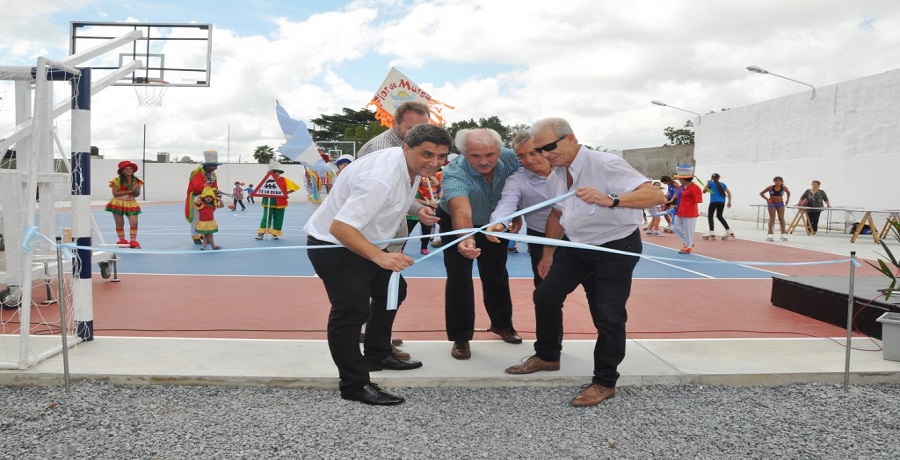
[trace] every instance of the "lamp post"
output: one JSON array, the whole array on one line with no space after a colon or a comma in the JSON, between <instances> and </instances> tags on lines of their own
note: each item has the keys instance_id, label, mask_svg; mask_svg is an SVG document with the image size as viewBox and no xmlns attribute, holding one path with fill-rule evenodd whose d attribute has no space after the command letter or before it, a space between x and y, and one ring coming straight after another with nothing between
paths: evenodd
<instances>
[{"instance_id":1,"label":"lamp post","mask_svg":"<svg viewBox=\"0 0 900 460\"><path fill-rule=\"evenodd\" d=\"M680 108L669 105L658 100L655 100L651 101L652 104L665 107L669 107L674 109L679 110L697 115L698 119L698 124L700 124L702 119L701 117L703 117L699 113Z\"/></svg>"},{"instance_id":2,"label":"lamp post","mask_svg":"<svg viewBox=\"0 0 900 460\"><path fill-rule=\"evenodd\" d=\"M810 84L787 77L770 72L755 65L752 65L745 68L752 73L767 74L771 75L791 81L802 84L808 86L812 88L812 95L810 101L816 97L816 90L814 86Z\"/></svg>"}]
</instances>

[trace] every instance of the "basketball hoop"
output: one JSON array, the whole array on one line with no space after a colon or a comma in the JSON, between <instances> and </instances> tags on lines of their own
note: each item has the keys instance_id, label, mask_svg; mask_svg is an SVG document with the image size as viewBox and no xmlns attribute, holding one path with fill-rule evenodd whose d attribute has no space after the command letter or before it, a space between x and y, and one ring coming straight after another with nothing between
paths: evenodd
<instances>
[{"instance_id":1,"label":"basketball hoop","mask_svg":"<svg viewBox=\"0 0 900 460\"><path fill-rule=\"evenodd\" d=\"M159 79L147 79L146 84L134 86L135 92L138 98L139 105L147 107L160 107L164 96L167 90L169 84L167 81Z\"/></svg>"}]
</instances>

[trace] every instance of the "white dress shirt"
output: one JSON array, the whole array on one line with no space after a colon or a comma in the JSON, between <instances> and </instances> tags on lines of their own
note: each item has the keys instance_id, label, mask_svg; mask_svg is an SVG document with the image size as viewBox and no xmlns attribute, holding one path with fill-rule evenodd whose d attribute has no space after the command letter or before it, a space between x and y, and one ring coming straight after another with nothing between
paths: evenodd
<instances>
[{"instance_id":1,"label":"white dress shirt","mask_svg":"<svg viewBox=\"0 0 900 460\"><path fill-rule=\"evenodd\" d=\"M572 190L582 187L590 187L607 194L612 193L621 195L632 191L644 183L649 182L647 178L632 167L623 159L610 153L590 150L582 146L569 167L554 167L547 181L551 196L559 196L568 192L566 173L567 169L573 180ZM554 204L555 208L562 212L560 223L570 241L594 245L600 245L623 238L633 233L642 221L642 210L630 208L611 208L587 203L574 195Z\"/></svg>"},{"instance_id":2,"label":"white dress shirt","mask_svg":"<svg viewBox=\"0 0 900 460\"><path fill-rule=\"evenodd\" d=\"M354 161L343 170L340 177L335 183L328 197L311 216L303 229L307 234L319 240L340 244L329 230L334 219L358 229L366 239L373 243L394 238L400 224L405 222L405 217L415 196L420 179L417 175L411 182L407 163L401 147L380 150ZM387 243L376 245L383 249Z\"/></svg>"}]
</instances>

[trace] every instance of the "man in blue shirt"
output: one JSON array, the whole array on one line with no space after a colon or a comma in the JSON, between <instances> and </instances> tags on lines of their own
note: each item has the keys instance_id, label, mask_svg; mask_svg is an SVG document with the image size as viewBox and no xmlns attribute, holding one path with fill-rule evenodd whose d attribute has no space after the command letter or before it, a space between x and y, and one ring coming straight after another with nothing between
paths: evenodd
<instances>
[{"instance_id":1,"label":"man in blue shirt","mask_svg":"<svg viewBox=\"0 0 900 460\"><path fill-rule=\"evenodd\" d=\"M451 353L454 358L463 360L471 357L469 342L473 337L475 320L474 291L472 276L473 260L477 260L483 291L483 300L491 322L490 331L496 333L507 343L520 344L522 340L514 329L512 322L512 306L507 268L507 240L496 243L489 242L480 232L443 251L447 280L445 290L445 314L448 339L454 342ZM490 215L499 200L507 178L520 167L513 150L503 148L501 136L492 129L463 129L456 134L455 145L461 155L444 168L441 206L437 213L443 228L462 229L480 227L490 223Z\"/></svg>"}]
</instances>

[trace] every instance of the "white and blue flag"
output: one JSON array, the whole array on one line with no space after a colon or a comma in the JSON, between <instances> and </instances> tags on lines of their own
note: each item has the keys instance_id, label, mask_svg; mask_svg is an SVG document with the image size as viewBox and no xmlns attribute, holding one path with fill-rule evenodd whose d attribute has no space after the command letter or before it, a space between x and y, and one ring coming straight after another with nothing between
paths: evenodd
<instances>
[{"instance_id":1,"label":"white and blue flag","mask_svg":"<svg viewBox=\"0 0 900 460\"><path fill-rule=\"evenodd\" d=\"M313 165L322 160L316 144L312 138L304 122L291 118L276 99L276 114L281 128L287 141L276 150L293 161L297 161L308 166Z\"/></svg>"}]
</instances>

